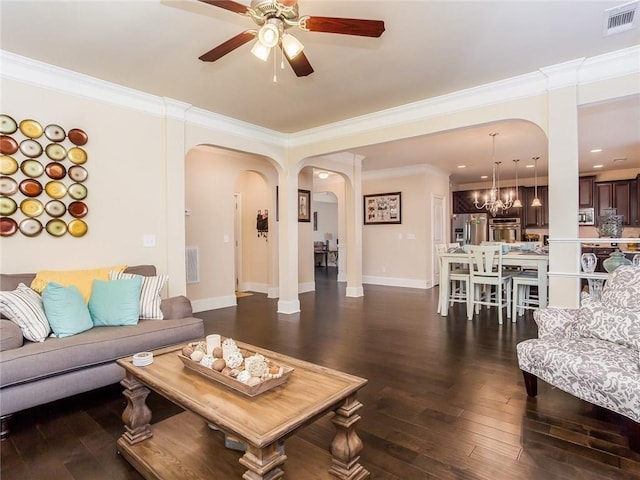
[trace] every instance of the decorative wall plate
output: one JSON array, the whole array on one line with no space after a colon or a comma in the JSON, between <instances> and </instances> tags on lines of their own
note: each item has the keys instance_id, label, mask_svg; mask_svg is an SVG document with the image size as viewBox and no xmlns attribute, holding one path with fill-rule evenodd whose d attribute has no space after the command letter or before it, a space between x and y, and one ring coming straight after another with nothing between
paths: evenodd
<instances>
[{"instance_id":1,"label":"decorative wall plate","mask_svg":"<svg viewBox=\"0 0 640 480\"><path fill-rule=\"evenodd\" d=\"M45 191L50 198L59 199L65 196L67 192L67 188L62 182L56 181L49 181L45 186Z\"/></svg>"},{"instance_id":2,"label":"decorative wall plate","mask_svg":"<svg viewBox=\"0 0 640 480\"><path fill-rule=\"evenodd\" d=\"M53 143L48 145L45 149L46 155L52 160L56 161L60 161L64 160L67 154L66 148L58 143Z\"/></svg>"},{"instance_id":3,"label":"decorative wall plate","mask_svg":"<svg viewBox=\"0 0 640 480\"><path fill-rule=\"evenodd\" d=\"M88 212L88 206L83 202L77 201L73 201L68 206L68 211L70 215L76 218L82 218L86 216Z\"/></svg>"},{"instance_id":4,"label":"decorative wall plate","mask_svg":"<svg viewBox=\"0 0 640 480\"><path fill-rule=\"evenodd\" d=\"M16 181L9 177L5 176L0 176L0 195L10 196L13 195L17 192L19 187Z\"/></svg>"},{"instance_id":5,"label":"decorative wall plate","mask_svg":"<svg viewBox=\"0 0 640 480\"><path fill-rule=\"evenodd\" d=\"M79 165L84 164L87 160L87 154L85 150L79 147L72 147L67 151L67 156L71 162Z\"/></svg>"},{"instance_id":6,"label":"decorative wall plate","mask_svg":"<svg viewBox=\"0 0 640 480\"><path fill-rule=\"evenodd\" d=\"M75 200L83 200L87 195L87 188L83 184L77 183L73 183L68 188L68 192L69 196Z\"/></svg>"},{"instance_id":7,"label":"decorative wall plate","mask_svg":"<svg viewBox=\"0 0 640 480\"><path fill-rule=\"evenodd\" d=\"M2 196L0 199L0 215L5 216L9 216L13 214L17 209L17 205L15 201L11 198Z\"/></svg>"},{"instance_id":8,"label":"decorative wall plate","mask_svg":"<svg viewBox=\"0 0 640 480\"><path fill-rule=\"evenodd\" d=\"M25 196L30 197L36 197L41 194L43 189L41 183L34 179L26 179L21 181L19 185L19 189Z\"/></svg>"},{"instance_id":9,"label":"decorative wall plate","mask_svg":"<svg viewBox=\"0 0 640 480\"><path fill-rule=\"evenodd\" d=\"M36 217L41 215L44 211L44 207L40 201L36 199L30 198L32 199L27 199L23 200L20 204L20 209L23 214L28 217Z\"/></svg>"},{"instance_id":10,"label":"decorative wall plate","mask_svg":"<svg viewBox=\"0 0 640 480\"><path fill-rule=\"evenodd\" d=\"M0 114L0 133L5 134L12 134L16 132L18 127L16 122L13 118L8 115L4 114Z\"/></svg>"},{"instance_id":11,"label":"decorative wall plate","mask_svg":"<svg viewBox=\"0 0 640 480\"><path fill-rule=\"evenodd\" d=\"M31 158L35 158L39 157L42 153L43 149L38 141L31 139L23 140L20 144L20 151L26 156Z\"/></svg>"},{"instance_id":12,"label":"decorative wall plate","mask_svg":"<svg viewBox=\"0 0 640 480\"><path fill-rule=\"evenodd\" d=\"M63 141L66 137L65 131L60 125L51 124L45 127L44 132L45 136L50 140L54 142L58 142Z\"/></svg>"},{"instance_id":13,"label":"decorative wall plate","mask_svg":"<svg viewBox=\"0 0 640 480\"><path fill-rule=\"evenodd\" d=\"M66 212L66 207L64 203L58 200L51 200L45 204L45 210L48 215L52 217L57 218L63 216Z\"/></svg>"},{"instance_id":14,"label":"decorative wall plate","mask_svg":"<svg viewBox=\"0 0 640 480\"><path fill-rule=\"evenodd\" d=\"M49 177L55 180L59 180L64 178L66 174L66 168L61 163L55 162L51 162L47 164L44 170Z\"/></svg>"},{"instance_id":15,"label":"decorative wall plate","mask_svg":"<svg viewBox=\"0 0 640 480\"><path fill-rule=\"evenodd\" d=\"M31 160L26 160L22 162L20 168L23 174L29 177L34 178L40 177L44 172L44 167L40 162L36 160L30 159Z\"/></svg>"},{"instance_id":16,"label":"decorative wall plate","mask_svg":"<svg viewBox=\"0 0 640 480\"><path fill-rule=\"evenodd\" d=\"M15 154L18 150L18 143L13 138L8 136L2 135L0 138L0 153L10 155Z\"/></svg>"},{"instance_id":17,"label":"decorative wall plate","mask_svg":"<svg viewBox=\"0 0 640 480\"><path fill-rule=\"evenodd\" d=\"M17 161L11 156L5 155L0 157L0 174L5 175L11 175L17 172L19 166Z\"/></svg>"},{"instance_id":18,"label":"decorative wall plate","mask_svg":"<svg viewBox=\"0 0 640 480\"><path fill-rule=\"evenodd\" d=\"M33 218L29 218L21 221L19 225L19 231L26 236L30 237L34 237L39 235L43 229L42 224L37 219Z\"/></svg>"},{"instance_id":19,"label":"decorative wall plate","mask_svg":"<svg viewBox=\"0 0 640 480\"><path fill-rule=\"evenodd\" d=\"M39 138L43 133L43 127L37 121L29 119L21 121L19 125L20 131L26 136L30 138Z\"/></svg>"},{"instance_id":20,"label":"decorative wall plate","mask_svg":"<svg viewBox=\"0 0 640 480\"><path fill-rule=\"evenodd\" d=\"M79 165L74 165L68 169L68 174L71 179L76 182L84 182L88 178L88 174L87 170L83 167Z\"/></svg>"},{"instance_id":21,"label":"decorative wall plate","mask_svg":"<svg viewBox=\"0 0 640 480\"><path fill-rule=\"evenodd\" d=\"M46 226L46 230L50 235L54 236L59 237L65 234L67 230L67 226L65 222L59 219L55 219L47 222Z\"/></svg>"},{"instance_id":22,"label":"decorative wall plate","mask_svg":"<svg viewBox=\"0 0 640 480\"><path fill-rule=\"evenodd\" d=\"M0 236L11 236L15 234L18 230L18 226L16 222L12 218L6 217L2 217L0 220Z\"/></svg>"},{"instance_id":23,"label":"decorative wall plate","mask_svg":"<svg viewBox=\"0 0 640 480\"><path fill-rule=\"evenodd\" d=\"M75 219L69 222L68 227L68 233L75 237L80 237L84 236L87 232L88 228L87 224L82 220Z\"/></svg>"},{"instance_id":24,"label":"decorative wall plate","mask_svg":"<svg viewBox=\"0 0 640 480\"><path fill-rule=\"evenodd\" d=\"M68 135L69 140L74 144L78 146L82 146L86 144L88 140L88 136L83 130L74 128L74 129L69 130Z\"/></svg>"}]
</instances>

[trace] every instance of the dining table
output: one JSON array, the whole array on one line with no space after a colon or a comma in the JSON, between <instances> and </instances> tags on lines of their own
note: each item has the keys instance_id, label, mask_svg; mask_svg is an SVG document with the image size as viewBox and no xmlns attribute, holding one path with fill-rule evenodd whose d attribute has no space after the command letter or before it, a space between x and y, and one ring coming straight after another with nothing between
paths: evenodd
<instances>
[{"instance_id":1,"label":"dining table","mask_svg":"<svg viewBox=\"0 0 640 480\"><path fill-rule=\"evenodd\" d=\"M532 251L511 251L503 254L502 259L502 266L507 266L520 267L537 270L538 282L539 308L546 308L548 301L548 274L549 257L548 253L536 253ZM456 264L469 264L469 255L465 252L455 251L440 254L441 261L440 284L440 303L442 307L440 312L441 316L448 316L450 280L451 265Z\"/></svg>"}]
</instances>

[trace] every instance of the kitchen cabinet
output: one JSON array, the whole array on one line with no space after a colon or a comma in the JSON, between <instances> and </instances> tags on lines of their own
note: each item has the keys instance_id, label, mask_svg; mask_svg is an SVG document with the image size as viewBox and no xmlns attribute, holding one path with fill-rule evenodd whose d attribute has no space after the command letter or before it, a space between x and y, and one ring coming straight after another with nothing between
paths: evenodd
<instances>
[{"instance_id":1,"label":"kitchen cabinet","mask_svg":"<svg viewBox=\"0 0 640 480\"><path fill-rule=\"evenodd\" d=\"M452 209L454 214L474 213L478 213L479 211L475 206L473 202L474 198L474 191L455 191L452 195Z\"/></svg>"},{"instance_id":2,"label":"kitchen cabinet","mask_svg":"<svg viewBox=\"0 0 640 480\"><path fill-rule=\"evenodd\" d=\"M633 182L629 180L621 180L623 181L600 182L596 183L596 200L597 204L596 211L597 216L605 215L605 209L610 208L616 208L619 215L623 215L624 225L629 225L636 220L631 218L631 186ZM634 205L633 211L636 210Z\"/></svg>"},{"instance_id":3,"label":"kitchen cabinet","mask_svg":"<svg viewBox=\"0 0 640 480\"><path fill-rule=\"evenodd\" d=\"M535 187L527 187L523 188L523 195L521 198L523 205L523 215L522 222L524 228L536 228L547 227L549 223L549 217L548 213L549 209L548 202L548 186L538 186L538 197L542 205L539 207L532 207L531 204L535 196Z\"/></svg>"},{"instance_id":4,"label":"kitchen cabinet","mask_svg":"<svg viewBox=\"0 0 640 480\"><path fill-rule=\"evenodd\" d=\"M594 208L594 194L595 176L585 176L579 178L579 208Z\"/></svg>"}]
</instances>

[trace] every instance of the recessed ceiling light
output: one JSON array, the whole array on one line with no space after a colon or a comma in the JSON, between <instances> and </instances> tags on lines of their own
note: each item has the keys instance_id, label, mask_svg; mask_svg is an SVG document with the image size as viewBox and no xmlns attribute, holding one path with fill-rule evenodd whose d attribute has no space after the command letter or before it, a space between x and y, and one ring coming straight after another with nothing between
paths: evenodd
<instances>
[{"instance_id":1,"label":"recessed ceiling light","mask_svg":"<svg viewBox=\"0 0 640 480\"><path fill-rule=\"evenodd\" d=\"M535 165L531 164L527 165L526 164L525 168L534 168Z\"/></svg>"},{"instance_id":2,"label":"recessed ceiling light","mask_svg":"<svg viewBox=\"0 0 640 480\"><path fill-rule=\"evenodd\" d=\"M601 148L598 148L590 150L591 153L598 153L602 152L602 149Z\"/></svg>"},{"instance_id":3,"label":"recessed ceiling light","mask_svg":"<svg viewBox=\"0 0 640 480\"><path fill-rule=\"evenodd\" d=\"M483 175L479 178L484 179L488 179L488 176L487 175Z\"/></svg>"},{"instance_id":4,"label":"recessed ceiling light","mask_svg":"<svg viewBox=\"0 0 640 480\"><path fill-rule=\"evenodd\" d=\"M329 173L325 171L321 171L323 172L318 173L318 177L321 179L327 179L329 177Z\"/></svg>"},{"instance_id":5,"label":"recessed ceiling light","mask_svg":"<svg viewBox=\"0 0 640 480\"><path fill-rule=\"evenodd\" d=\"M603 165L601 164L597 164L599 165L594 165L593 168L596 169L603 168Z\"/></svg>"},{"instance_id":6,"label":"recessed ceiling light","mask_svg":"<svg viewBox=\"0 0 640 480\"><path fill-rule=\"evenodd\" d=\"M466 165L458 165L457 168L460 169L466 168Z\"/></svg>"},{"instance_id":7,"label":"recessed ceiling light","mask_svg":"<svg viewBox=\"0 0 640 480\"><path fill-rule=\"evenodd\" d=\"M617 163L621 163L626 161L628 159L624 158L617 158L612 160L614 161L612 162Z\"/></svg>"}]
</instances>

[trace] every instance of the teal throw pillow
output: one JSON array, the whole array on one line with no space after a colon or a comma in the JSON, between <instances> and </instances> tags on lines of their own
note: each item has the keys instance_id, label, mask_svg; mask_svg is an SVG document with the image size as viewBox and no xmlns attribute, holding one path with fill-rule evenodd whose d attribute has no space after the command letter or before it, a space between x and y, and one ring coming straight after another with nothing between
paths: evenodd
<instances>
[{"instance_id":1,"label":"teal throw pillow","mask_svg":"<svg viewBox=\"0 0 640 480\"><path fill-rule=\"evenodd\" d=\"M74 335L90 329L94 326L93 325L86 302L77 287L73 285L67 287L54 282L49 282L42 293L42 298L44 310L51 329L56 337L60 338Z\"/></svg>"},{"instance_id":2,"label":"teal throw pillow","mask_svg":"<svg viewBox=\"0 0 640 480\"><path fill-rule=\"evenodd\" d=\"M94 326L104 326L137 325L140 314L140 297L142 282L142 277L136 276L136 278L106 281L95 279L93 282L92 291L88 306L92 321Z\"/></svg>"}]
</instances>

